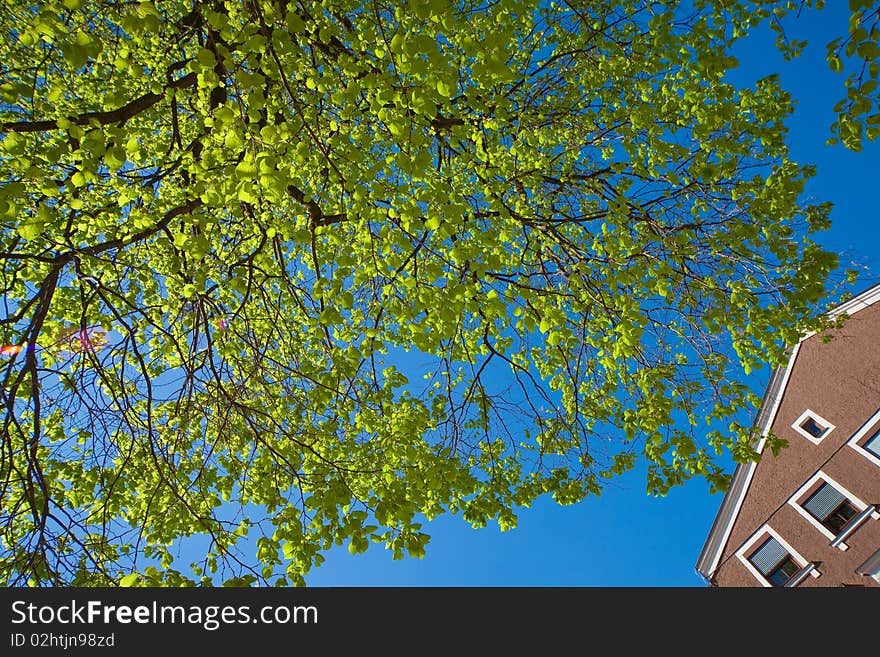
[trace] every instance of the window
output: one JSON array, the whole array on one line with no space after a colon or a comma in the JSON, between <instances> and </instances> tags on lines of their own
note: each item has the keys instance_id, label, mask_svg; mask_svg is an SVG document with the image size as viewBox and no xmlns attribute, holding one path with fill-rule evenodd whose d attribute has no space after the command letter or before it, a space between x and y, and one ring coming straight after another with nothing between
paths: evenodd
<instances>
[{"instance_id":1,"label":"window","mask_svg":"<svg viewBox=\"0 0 880 657\"><path fill-rule=\"evenodd\" d=\"M770 536L748 559L754 566L773 586L782 587L800 570L799 566L780 543L774 538Z\"/></svg>"},{"instance_id":2,"label":"window","mask_svg":"<svg viewBox=\"0 0 880 657\"><path fill-rule=\"evenodd\" d=\"M805 431L816 438L821 438L829 428L819 424L813 417L807 417L800 425Z\"/></svg>"},{"instance_id":3,"label":"window","mask_svg":"<svg viewBox=\"0 0 880 657\"><path fill-rule=\"evenodd\" d=\"M880 410L877 410L848 441L848 445L866 459L880 467Z\"/></svg>"},{"instance_id":4,"label":"window","mask_svg":"<svg viewBox=\"0 0 880 657\"><path fill-rule=\"evenodd\" d=\"M831 432L835 426L811 410L807 410L798 418L792 426L797 432L811 441L817 444Z\"/></svg>"},{"instance_id":5,"label":"window","mask_svg":"<svg viewBox=\"0 0 880 657\"><path fill-rule=\"evenodd\" d=\"M873 436L866 441L862 446L865 450L877 457L880 458L880 428L873 435Z\"/></svg>"},{"instance_id":6,"label":"window","mask_svg":"<svg viewBox=\"0 0 880 657\"><path fill-rule=\"evenodd\" d=\"M815 562L808 561L799 553L770 526L765 524L749 537L736 551L735 556L760 584L765 587L796 587L808 577L818 578L821 574Z\"/></svg>"},{"instance_id":7,"label":"window","mask_svg":"<svg viewBox=\"0 0 880 657\"><path fill-rule=\"evenodd\" d=\"M815 528L829 539L830 545L843 551L849 548L845 542L860 526L870 518L880 519L880 508L866 503L820 469L789 498L788 503Z\"/></svg>"},{"instance_id":8,"label":"window","mask_svg":"<svg viewBox=\"0 0 880 657\"><path fill-rule=\"evenodd\" d=\"M842 493L826 482L821 485L802 505L807 511L825 527L835 535L839 534L848 521L859 512Z\"/></svg>"}]
</instances>

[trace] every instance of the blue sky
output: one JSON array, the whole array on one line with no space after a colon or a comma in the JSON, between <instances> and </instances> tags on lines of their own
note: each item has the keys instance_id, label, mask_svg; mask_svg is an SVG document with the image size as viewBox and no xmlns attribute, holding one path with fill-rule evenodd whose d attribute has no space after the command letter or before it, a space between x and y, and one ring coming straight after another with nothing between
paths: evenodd
<instances>
[{"instance_id":1,"label":"blue sky","mask_svg":"<svg viewBox=\"0 0 880 657\"><path fill-rule=\"evenodd\" d=\"M704 586L693 567L723 495L710 495L707 484L698 480L672 490L664 499L646 496L644 469L639 468L608 487L600 498L589 497L577 505L562 508L547 499L519 512L519 527L503 534L494 525L475 531L459 517L442 516L423 528L432 536L425 558L394 561L382 545L374 545L364 554L351 556L344 546L328 553L326 562L306 577L310 586ZM732 82L745 85L774 72L779 74L783 86L799 103L790 123L789 141L795 160L816 165L818 174L807 187L806 196L833 203L832 228L818 239L826 248L840 253L842 266L866 268L852 291L859 291L880 280L880 262L875 251L880 235L876 197L880 171L880 142L866 143L861 153L824 145L833 119L832 106L844 94L843 77L830 71L824 59L824 43L847 31L847 3L834 1L823 12L809 11L790 24L790 36L810 42L802 57L788 63L775 51L770 30L751 35L735 52L742 65L729 76ZM765 368L754 379L755 390L761 395L769 373Z\"/></svg>"}]
</instances>

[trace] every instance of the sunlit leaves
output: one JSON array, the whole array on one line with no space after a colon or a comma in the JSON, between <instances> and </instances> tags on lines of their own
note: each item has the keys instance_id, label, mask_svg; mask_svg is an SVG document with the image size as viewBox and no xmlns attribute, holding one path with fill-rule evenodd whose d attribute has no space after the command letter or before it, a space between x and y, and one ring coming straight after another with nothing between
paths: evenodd
<instances>
[{"instance_id":1,"label":"sunlit leaves","mask_svg":"<svg viewBox=\"0 0 880 657\"><path fill-rule=\"evenodd\" d=\"M828 143L841 143L850 150L861 151L863 139L874 141L880 133L880 92L878 88L880 72L880 5L874 0L854 0L849 3L850 15L847 34L830 40L825 47L828 66L835 73L850 71L844 82L846 94L834 107L837 117L831 127L832 135Z\"/></svg>"},{"instance_id":2,"label":"sunlit leaves","mask_svg":"<svg viewBox=\"0 0 880 657\"><path fill-rule=\"evenodd\" d=\"M55 571L40 565L42 581L122 585L302 583L328 548L345 545L354 555L380 544L395 558L423 556L429 539L421 523L449 511L474 526L516 527L516 510L543 495L573 505L645 459L654 495L696 476L721 489L727 480L714 458L726 449L739 459L754 456L731 419L758 402L731 378L764 362L782 363L786 346L811 327L835 258L812 243L811 233L827 227L827 206L803 206L799 198L812 171L789 160L784 125L792 103L773 76L743 90L726 85L732 22L747 33L751 3L684 11L677 3L599 2L578 9L529 1L463 5L429 0L404 8L339 2L332 7L223 2L208 7L176 1L130 5L56 4L14 43L2 44L3 61L17 62L1 86L0 205L4 228L9 307L31 306L9 326L9 345L36 326L40 409L46 449L37 456L57 507L80 524L55 529ZM23 498L9 503L5 545L15 545L19 564L36 564L29 546L38 531ZM34 425L34 392L18 378L14 413L18 446ZM70 350L75 329L102 326L108 334ZM175 554L201 538L203 559L185 564ZM3 25L34 23L34 10L22 6ZM18 353L10 372L29 367ZM69 11L79 30L63 30ZM14 459L36 458L19 448Z\"/></svg>"}]
</instances>

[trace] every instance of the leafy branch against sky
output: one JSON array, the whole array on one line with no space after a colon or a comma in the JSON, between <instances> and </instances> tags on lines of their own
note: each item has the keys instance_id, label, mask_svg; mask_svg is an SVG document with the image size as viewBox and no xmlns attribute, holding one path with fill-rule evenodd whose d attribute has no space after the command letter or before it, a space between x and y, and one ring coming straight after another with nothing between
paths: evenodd
<instances>
[{"instance_id":1,"label":"leafy branch against sky","mask_svg":"<svg viewBox=\"0 0 880 657\"><path fill-rule=\"evenodd\" d=\"M515 526L517 509L544 495L573 504L645 458L649 492L659 494L695 475L722 489L728 481L716 457L752 458L747 428L730 419L758 401L738 377L763 363L778 364L803 330L815 329L837 259L812 240L828 223L829 204L800 202L813 168L791 160L785 138L792 101L771 76L746 89L724 82L733 43L761 23L785 16L792 2L528 2L300 3L283 0L123 2L67 0L35 4L3 3L0 51L0 205L4 303L0 480L0 575L6 584L299 584L334 543L358 553L379 542L399 556L423 554L428 538L421 521L451 511L475 526ZM862 58L834 133L850 148L875 137L877 9L854 2L854 28L828 51L834 67ZM176 547L197 536L209 544L198 561L181 563ZM75 335L81 348L54 349Z\"/></svg>"}]
</instances>

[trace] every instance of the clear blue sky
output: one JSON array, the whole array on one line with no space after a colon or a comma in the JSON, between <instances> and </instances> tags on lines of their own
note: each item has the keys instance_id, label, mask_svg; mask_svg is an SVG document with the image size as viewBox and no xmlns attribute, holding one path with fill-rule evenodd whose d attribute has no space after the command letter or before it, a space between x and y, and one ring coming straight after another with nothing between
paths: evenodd
<instances>
[{"instance_id":1,"label":"clear blue sky","mask_svg":"<svg viewBox=\"0 0 880 657\"><path fill-rule=\"evenodd\" d=\"M699 480L673 490L663 499L645 495L644 470L640 468L607 489L601 498L590 497L576 506L558 507L549 499L519 513L519 528L502 534L495 525L476 531L458 517L442 516L423 529L433 536L424 559L395 561L382 545L372 545L366 553L352 557L343 546L328 553L326 562L307 577L309 586L703 586L704 582L693 568L722 496L709 494L708 486ZM880 259L875 252L880 236L876 198L880 181L880 143L867 143L861 153L824 145L833 119L832 106L844 94L843 77L830 72L824 60L824 44L835 36L846 34L847 3L835 0L823 12L806 12L791 25L790 36L810 42L801 58L787 64L774 49L770 31L754 35L736 51L742 65L729 78L737 84L748 84L771 73L779 73L783 86L799 101L790 128L789 140L795 160L816 164L819 172L806 191L818 201L833 201L833 228L820 238L824 246L841 254L841 265L867 267L853 291L860 291L880 279ZM755 380L756 391L761 394L769 373L765 368Z\"/></svg>"}]
</instances>

